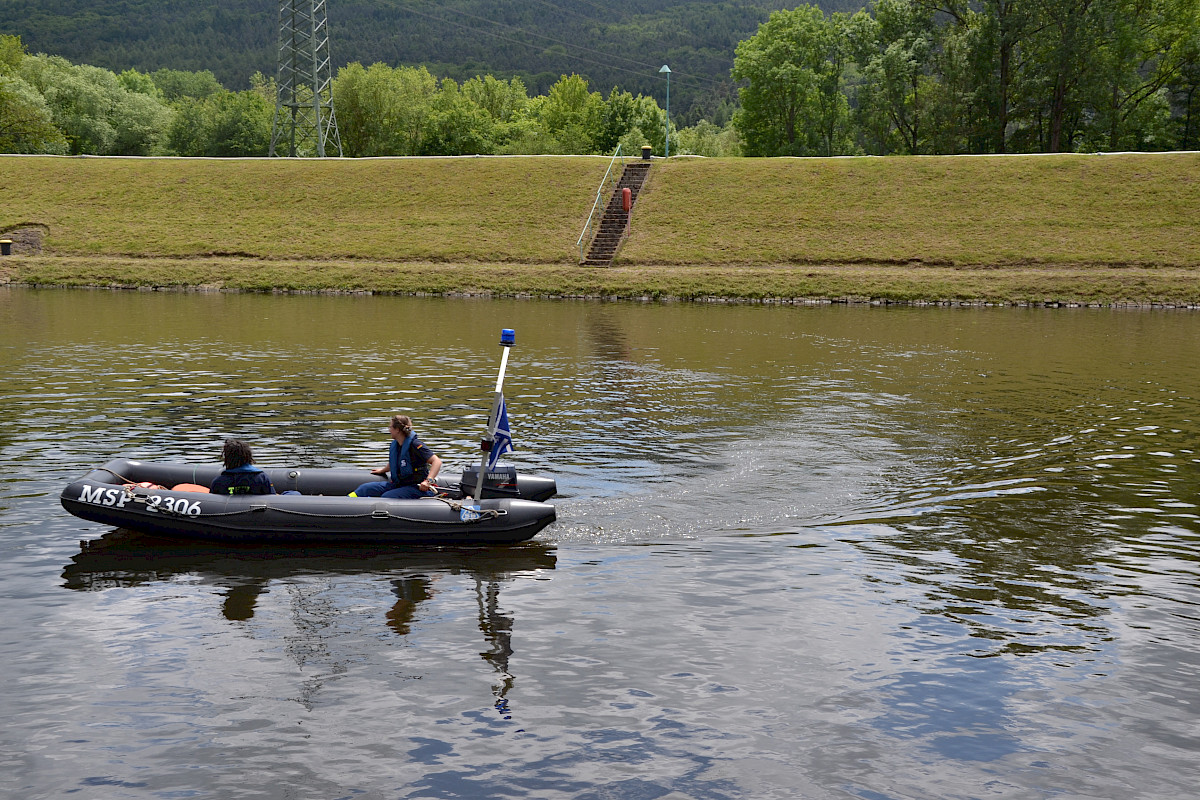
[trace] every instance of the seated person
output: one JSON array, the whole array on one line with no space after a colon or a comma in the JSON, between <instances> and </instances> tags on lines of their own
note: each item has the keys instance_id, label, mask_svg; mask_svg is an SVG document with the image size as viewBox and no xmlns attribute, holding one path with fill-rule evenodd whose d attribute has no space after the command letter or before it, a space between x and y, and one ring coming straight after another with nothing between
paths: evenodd
<instances>
[{"instance_id":1,"label":"seated person","mask_svg":"<svg viewBox=\"0 0 1200 800\"><path fill-rule=\"evenodd\" d=\"M387 476L388 480L364 483L350 493L350 497L380 497L392 499L415 499L436 496L434 480L441 469L442 461L433 451L420 440L413 431L411 419L405 415L395 415L390 419L389 432L392 438L389 447L389 463L371 471L376 475Z\"/></svg>"},{"instance_id":2,"label":"seated person","mask_svg":"<svg viewBox=\"0 0 1200 800\"><path fill-rule=\"evenodd\" d=\"M252 494L276 494L275 490L267 475L259 468L253 465L253 455L250 447L242 441L234 439L227 439L224 444L223 453L224 469L211 484L210 490L212 494L229 495Z\"/></svg>"}]
</instances>

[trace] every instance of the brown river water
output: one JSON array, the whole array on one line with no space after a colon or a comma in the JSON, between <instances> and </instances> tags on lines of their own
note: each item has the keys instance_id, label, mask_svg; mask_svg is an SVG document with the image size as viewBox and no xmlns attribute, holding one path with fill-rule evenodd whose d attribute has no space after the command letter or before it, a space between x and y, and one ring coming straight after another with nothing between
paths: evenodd
<instances>
[{"instance_id":1,"label":"brown river water","mask_svg":"<svg viewBox=\"0 0 1200 800\"><path fill-rule=\"evenodd\" d=\"M1194 796L1200 773L1200 313L1069 309L790 307L0 289L0 665L0 795L16 798L824 798L1178 798ZM386 459L386 416L403 411L451 469L474 462L499 362L501 327L517 331L505 385L519 469L556 477L558 522L523 546L471 550L226 548L152 539L70 517L57 502L63 485L114 456L212 463L226 435L249 439L261 465L374 466Z\"/></svg>"}]
</instances>

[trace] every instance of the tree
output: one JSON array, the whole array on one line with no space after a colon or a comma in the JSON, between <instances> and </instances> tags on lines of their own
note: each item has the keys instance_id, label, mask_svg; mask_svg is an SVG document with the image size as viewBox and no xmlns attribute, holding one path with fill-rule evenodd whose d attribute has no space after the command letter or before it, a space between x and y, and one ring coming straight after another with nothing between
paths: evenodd
<instances>
[{"instance_id":1,"label":"tree","mask_svg":"<svg viewBox=\"0 0 1200 800\"><path fill-rule=\"evenodd\" d=\"M437 80L423 67L403 67L396 69L396 92L395 105L387 121L396 136L397 154L405 155L417 154L425 137L425 129L429 123L433 99L437 91Z\"/></svg>"},{"instance_id":2,"label":"tree","mask_svg":"<svg viewBox=\"0 0 1200 800\"><path fill-rule=\"evenodd\" d=\"M432 112L432 103L438 89L436 79L423 67L402 67L394 69L379 62L366 69L356 62L339 70L333 82L333 96L344 153L352 158L388 155L414 155L420 153Z\"/></svg>"},{"instance_id":3,"label":"tree","mask_svg":"<svg viewBox=\"0 0 1200 800\"><path fill-rule=\"evenodd\" d=\"M275 78L266 76L262 72L256 71L250 77L250 90L261 97L274 107L277 97L277 84Z\"/></svg>"},{"instance_id":4,"label":"tree","mask_svg":"<svg viewBox=\"0 0 1200 800\"><path fill-rule=\"evenodd\" d=\"M804 5L795 9L774 12L753 37L742 42L737 47L732 77L747 84L738 90L742 108L734 115L734 123L744 142L746 154L761 156L790 155L830 155L842 149L848 116L848 104L841 91L844 56L846 52L843 17L832 21L816 6Z\"/></svg>"},{"instance_id":5,"label":"tree","mask_svg":"<svg viewBox=\"0 0 1200 800\"><path fill-rule=\"evenodd\" d=\"M65 153L67 149L65 137L54 125L52 115L44 99L37 89L18 76L18 72L26 57L25 48L18 36L0 35L0 153Z\"/></svg>"},{"instance_id":6,"label":"tree","mask_svg":"<svg viewBox=\"0 0 1200 800\"><path fill-rule=\"evenodd\" d=\"M497 123L511 123L523 116L529 104L529 98L525 85L520 78L514 77L508 82L501 81L490 75L473 77L463 83L461 88L463 95L475 105L483 110Z\"/></svg>"},{"instance_id":7,"label":"tree","mask_svg":"<svg viewBox=\"0 0 1200 800\"><path fill-rule=\"evenodd\" d=\"M1084 98L1090 91L1085 82L1095 80L1099 76L1098 50L1102 42L1104 4L1111 0L1034 0L1037 28L1030 38L1031 70L1026 76L1025 84L1034 110L1039 149L1049 152L1070 151L1080 129L1085 111Z\"/></svg>"},{"instance_id":8,"label":"tree","mask_svg":"<svg viewBox=\"0 0 1200 800\"><path fill-rule=\"evenodd\" d=\"M1095 113L1089 140L1106 149L1166 149L1174 142L1169 142L1169 102L1166 87L1179 80L1188 66L1197 62L1197 4L1192 0L1119 0L1103 8L1101 43L1094 54L1098 70L1098 80L1089 85L1094 94L1088 101Z\"/></svg>"},{"instance_id":9,"label":"tree","mask_svg":"<svg viewBox=\"0 0 1200 800\"><path fill-rule=\"evenodd\" d=\"M117 133L107 118L109 95L94 79L97 73L86 73L58 57L40 55L26 58L21 65L21 76L42 94L52 115L55 124L64 134L71 154L101 154L109 152Z\"/></svg>"},{"instance_id":10,"label":"tree","mask_svg":"<svg viewBox=\"0 0 1200 800\"><path fill-rule=\"evenodd\" d=\"M687 154L711 157L724 157L741 155L737 130L730 124L723 128L703 119L694 126L678 130L676 150L681 154Z\"/></svg>"},{"instance_id":11,"label":"tree","mask_svg":"<svg viewBox=\"0 0 1200 800\"><path fill-rule=\"evenodd\" d=\"M639 154L642 152L642 147L649 145L648 139L639 127L635 125L619 138L618 143L620 145L622 153L628 156Z\"/></svg>"},{"instance_id":12,"label":"tree","mask_svg":"<svg viewBox=\"0 0 1200 800\"><path fill-rule=\"evenodd\" d=\"M816 99L819 124L820 154L826 156L846 154L855 152L850 107L844 84L844 78L850 58L851 43L850 36L850 15L843 13L835 13L828 18L826 36L827 62L824 68L818 72L818 79Z\"/></svg>"},{"instance_id":13,"label":"tree","mask_svg":"<svg viewBox=\"0 0 1200 800\"><path fill-rule=\"evenodd\" d=\"M564 75L550 88L545 103L541 109L541 120L543 128L559 143L562 152L583 154L596 152L600 118L604 103L599 92L589 92L587 80L573 73L570 77Z\"/></svg>"},{"instance_id":14,"label":"tree","mask_svg":"<svg viewBox=\"0 0 1200 800\"><path fill-rule=\"evenodd\" d=\"M25 58L20 65L20 76L42 94L56 127L64 134L71 154L126 155L149 155L161 152L164 135L171 118L171 110L157 98L127 90L112 71L86 65L73 65L60 57L39 55Z\"/></svg>"},{"instance_id":15,"label":"tree","mask_svg":"<svg viewBox=\"0 0 1200 800\"><path fill-rule=\"evenodd\" d=\"M149 74L149 76L162 93L166 100L173 102L182 98L205 99L221 92L224 88L211 71L206 70L195 72L167 69L159 69Z\"/></svg>"},{"instance_id":16,"label":"tree","mask_svg":"<svg viewBox=\"0 0 1200 800\"><path fill-rule=\"evenodd\" d=\"M337 116L340 137L344 154L349 157L367 157L394 154L396 149L396 134L392 117L399 93L394 72L389 66L377 63L368 68L355 61L340 69L332 82L332 93Z\"/></svg>"},{"instance_id":17,"label":"tree","mask_svg":"<svg viewBox=\"0 0 1200 800\"><path fill-rule=\"evenodd\" d=\"M488 112L474 103L460 88L454 80L445 78L432 102L430 119L422 145L422 155L455 155L490 154L495 151L495 122Z\"/></svg>"},{"instance_id":18,"label":"tree","mask_svg":"<svg viewBox=\"0 0 1200 800\"><path fill-rule=\"evenodd\" d=\"M266 156L269 148L274 107L259 91L230 92L225 90L202 100L178 104L167 138L170 149L177 155L197 157L231 157Z\"/></svg>"},{"instance_id":19,"label":"tree","mask_svg":"<svg viewBox=\"0 0 1200 800\"><path fill-rule=\"evenodd\" d=\"M275 104L266 100L259 92L248 90L237 92L223 92L210 98L207 102L211 108L210 145L206 155L220 157L267 156L270 144Z\"/></svg>"},{"instance_id":20,"label":"tree","mask_svg":"<svg viewBox=\"0 0 1200 800\"><path fill-rule=\"evenodd\" d=\"M563 153L562 146L542 124L542 114L548 99L543 95L529 97L524 113L506 125L504 143L498 147L497 152L505 155Z\"/></svg>"},{"instance_id":21,"label":"tree","mask_svg":"<svg viewBox=\"0 0 1200 800\"><path fill-rule=\"evenodd\" d=\"M166 142L168 150L172 155L194 157L207 155L210 138L209 132L213 125L211 118L211 108L203 102L184 103L177 106L172 122L167 131Z\"/></svg>"},{"instance_id":22,"label":"tree","mask_svg":"<svg viewBox=\"0 0 1200 800\"><path fill-rule=\"evenodd\" d=\"M749 84L739 89L741 110L735 114L734 121L746 144L747 155L755 156L802 155L805 149L805 132L811 112L807 107L816 91L817 73L824 56L820 43L820 27L825 15L816 7L805 5L793 11L775 11L759 28L756 34L737 45L732 76L735 81L745 81Z\"/></svg>"},{"instance_id":23,"label":"tree","mask_svg":"<svg viewBox=\"0 0 1200 800\"><path fill-rule=\"evenodd\" d=\"M653 97L645 95L637 95L635 99L634 125L644 132L654 152L665 152L665 142L667 134L666 117L665 112ZM670 126L672 142L671 151L676 152L678 148L675 135L675 126L672 122Z\"/></svg>"},{"instance_id":24,"label":"tree","mask_svg":"<svg viewBox=\"0 0 1200 800\"><path fill-rule=\"evenodd\" d=\"M0 75L15 75L26 55L25 48L19 36L0 34Z\"/></svg>"},{"instance_id":25,"label":"tree","mask_svg":"<svg viewBox=\"0 0 1200 800\"><path fill-rule=\"evenodd\" d=\"M115 135L108 154L117 155L159 155L164 151L166 134L174 114L164 103L152 96L122 89L118 94L110 113Z\"/></svg>"},{"instance_id":26,"label":"tree","mask_svg":"<svg viewBox=\"0 0 1200 800\"><path fill-rule=\"evenodd\" d=\"M1180 71L1180 75L1171 83L1170 92L1173 106L1176 111L1176 120L1178 148L1183 150L1196 149L1200 144L1200 60L1191 62ZM1198 49L1200 49L1200 25L1194 39Z\"/></svg>"},{"instance_id":27,"label":"tree","mask_svg":"<svg viewBox=\"0 0 1200 800\"><path fill-rule=\"evenodd\" d=\"M851 20L850 32L863 80L858 92L858 112L866 127L874 133L873 152L887 153L896 149L909 154L921 153L926 135L924 115L928 104L925 94L931 88L937 32L932 9L909 0L877 0L873 20L861 12Z\"/></svg>"},{"instance_id":28,"label":"tree","mask_svg":"<svg viewBox=\"0 0 1200 800\"><path fill-rule=\"evenodd\" d=\"M640 111L638 102L630 92L620 90L614 86L605 101L599 115L598 128L594 142L597 151L604 153L612 152L619 143L624 143L624 137L636 129L638 133L634 138L639 140L636 145L638 154L645 138L639 123ZM623 151L627 153L633 152L623 146Z\"/></svg>"},{"instance_id":29,"label":"tree","mask_svg":"<svg viewBox=\"0 0 1200 800\"><path fill-rule=\"evenodd\" d=\"M515 77L506 82L488 75L473 77L462 84L462 94L492 119L491 136L495 152L503 152L515 142L525 139L530 131L536 130L536 121L529 119L530 100L523 80Z\"/></svg>"},{"instance_id":30,"label":"tree","mask_svg":"<svg viewBox=\"0 0 1200 800\"><path fill-rule=\"evenodd\" d=\"M921 78L924 84L923 101L925 109L925 147L929 152L949 154L987 151L989 129L986 110L977 98L978 74L974 54L981 46L981 17L973 11L967 9L960 11L938 31L938 45L933 57L932 74Z\"/></svg>"},{"instance_id":31,"label":"tree","mask_svg":"<svg viewBox=\"0 0 1200 800\"><path fill-rule=\"evenodd\" d=\"M614 86L600 108L593 140L595 152L611 153L620 142L625 154L640 153L641 144L650 144L656 152L663 152L665 137L665 113L654 98L640 94L635 96ZM636 138L636 150L628 149ZM629 137L636 130L638 135ZM672 152L677 151L673 143Z\"/></svg>"},{"instance_id":32,"label":"tree","mask_svg":"<svg viewBox=\"0 0 1200 800\"><path fill-rule=\"evenodd\" d=\"M953 5L952 15L956 22L967 29L969 48L966 58L971 92L972 135L974 143L970 151L1004 153L1009 151L1010 128L1014 122L1014 88L1024 71L1024 63L1028 55L1026 43L1034 27L1033 0L982 0L978 13Z\"/></svg>"},{"instance_id":33,"label":"tree","mask_svg":"<svg viewBox=\"0 0 1200 800\"><path fill-rule=\"evenodd\" d=\"M0 153L24 153L65 154L68 148L66 139L53 123L52 115L41 94L32 86L22 79L0 74Z\"/></svg>"},{"instance_id":34,"label":"tree","mask_svg":"<svg viewBox=\"0 0 1200 800\"><path fill-rule=\"evenodd\" d=\"M123 88L130 92L141 94L160 100L165 99L161 90L149 75L133 69L127 69L117 75L118 81Z\"/></svg>"}]
</instances>

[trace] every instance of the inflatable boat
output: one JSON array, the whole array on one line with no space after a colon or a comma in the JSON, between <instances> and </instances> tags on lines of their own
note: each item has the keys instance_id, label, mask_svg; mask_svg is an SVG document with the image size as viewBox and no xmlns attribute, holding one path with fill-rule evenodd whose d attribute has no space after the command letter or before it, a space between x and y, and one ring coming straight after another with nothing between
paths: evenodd
<instances>
[{"instance_id":1,"label":"inflatable boat","mask_svg":"<svg viewBox=\"0 0 1200 800\"><path fill-rule=\"evenodd\" d=\"M222 470L219 464L197 465L116 459L70 483L59 496L64 509L79 518L136 531L208 541L243 543L368 543L447 546L507 544L529 539L555 520L555 507L544 502L558 491L552 478L520 475L510 466L486 471L481 502L472 500L480 470L475 466L458 475L438 475L439 497L414 500L348 497L353 488L379 477L366 470L347 469L263 468L279 495L217 495L185 490L194 486L207 487Z\"/></svg>"}]
</instances>

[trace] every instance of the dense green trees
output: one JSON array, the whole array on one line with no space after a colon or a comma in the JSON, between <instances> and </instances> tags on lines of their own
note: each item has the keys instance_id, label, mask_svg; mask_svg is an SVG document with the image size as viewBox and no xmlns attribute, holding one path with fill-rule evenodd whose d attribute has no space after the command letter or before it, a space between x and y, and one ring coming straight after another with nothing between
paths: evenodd
<instances>
[{"instance_id":1,"label":"dense green trees","mask_svg":"<svg viewBox=\"0 0 1200 800\"><path fill-rule=\"evenodd\" d=\"M54 125L65 139L69 152L73 154L90 153L109 155L148 155L161 152L160 144L169 119L169 111L158 98L127 89L113 72L85 65L73 65L59 57L39 55L23 57L16 75L41 95Z\"/></svg>"},{"instance_id":2,"label":"dense green trees","mask_svg":"<svg viewBox=\"0 0 1200 800\"><path fill-rule=\"evenodd\" d=\"M412 3L393 0L339 0L328 4L330 47L335 66L350 63L425 66L439 78L452 77L461 85L476 75L491 73L504 82L518 76L532 95L545 95L562 74L580 73L598 90L618 84L631 93L662 97L665 82L656 69L666 61L676 72L672 87L672 114L689 124L714 115L717 104L735 93L728 74L734 47L780 6L779 0L645 0L538 2L523 0L440 0L436 3ZM253 72L274 73L277 58L278 4L264 0L0 0L0 33L21 34L31 49L119 71L132 67L149 73L167 65L182 70L211 70L226 88L245 89ZM855 0L833 0L857 8Z\"/></svg>"},{"instance_id":3,"label":"dense green trees","mask_svg":"<svg viewBox=\"0 0 1200 800\"><path fill-rule=\"evenodd\" d=\"M269 148L274 110L273 85L268 85L259 78L261 87L268 89L231 92L222 89L204 98L185 98L176 104L173 119L168 132L169 152L177 155L219 157L265 156Z\"/></svg>"},{"instance_id":4,"label":"dense green trees","mask_svg":"<svg viewBox=\"0 0 1200 800\"><path fill-rule=\"evenodd\" d=\"M22 64L27 57L18 37L0 35L0 152L17 153L65 153L67 148L66 138L55 125L51 112L42 94L19 75Z\"/></svg>"},{"instance_id":5,"label":"dense green trees","mask_svg":"<svg viewBox=\"0 0 1200 800\"><path fill-rule=\"evenodd\" d=\"M580 154L612 152L619 142L627 153L638 153L644 143L661 153L665 143L665 113L652 98L613 88L606 97L590 88L587 80L576 74L561 77L545 95L530 98L521 79L502 81L492 76L477 76L460 84L448 77L439 81L424 67L390 67L381 63L365 67L354 62L338 71L333 83L334 102L345 155L355 157L398 155L526 154L543 153ZM727 155L738 154L736 136L703 120L697 129L673 132L672 151Z\"/></svg>"},{"instance_id":6,"label":"dense green trees","mask_svg":"<svg viewBox=\"0 0 1200 800\"><path fill-rule=\"evenodd\" d=\"M274 85L259 75L251 76L252 89L242 92L228 92L211 75L163 69L149 75L129 69L119 75L97 67L73 64L58 56L28 55L17 36L0 36L0 152L65 154L226 156L267 155L274 107Z\"/></svg>"},{"instance_id":7,"label":"dense green trees","mask_svg":"<svg viewBox=\"0 0 1200 800\"><path fill-rule=\"evenodd\" d=\"M1200 1L1180 0L945 0L940 6L916 0L876 0L867 11L827 15L815 6L775 12L753 37L738 45L733 75L744 83L736 123L748 155L869 153L1054 152L1070 150L1158 150L1196 146L1196 87L1200 72Z\"/></svg>"},{"instance_id":8,"label":"dense green trees","mask_svg":"<svg viewBox=\"0 0 1200 800\"><path fill-rule=\"evenodd\" d=\"M351 157L367 157L387 155L418 155L421 151L433 97L437 91L437 80L424 68L392 68L382 63L365 68L356 62L340 69L333 83L334 102L344 154Z\"/></svg>"},{"instance_id":9,"label":"dense green trees","mask_svg":"<svg viewBox=\"0 0 1200 800\"><path fill-rule=\"evenodd\" d=\"M425 68L351 64L339 70L333 82L334 103L345 156L559 153L609 153L621 142L628 152L638 152L645 142L662 151L666 116L653 99L613 88L606 100L578 75L562 76L545 96L531 97L519 77L504 81L489 75L472 77L461 84L447 77L439 81ZM0 35L0 152L123 155L266 156L270 141L275 99L275 83L257 72L250 78L251 89L235 92L224 89L212 73L162 69L149 74L130 69L118 74L97 67L73 64L58 56L28 55L18 37ZM738 140L729 132L704 122L695 132L673 132L672 151L736 154Z\"/></svg>"},{"instance_id":10,"label":"dense green trees","mask_svg":"<svg viewBox=\"0 0 1200 800\"><path fill-rule=\"evenodd\" d=\"M352 63L337 71L332 92L346 156L580 153L637 152L645 143L661 154L669 132L672 154L751 155L928 154L1187 149L1200 141L1200 0L874 0L866 10L828 14L812 4L772 13L754 35L737 45L730 78L741 84L737 106L726 99L712 106L712 122L687 112L692 125L678 130L654 98L615 85L605 96L577 74L538 78L546 93L531 96L522 78L454 77L461 69ZM274 108L274 85L256 72L247 91L228 91L211 72L109 70L25 51L18 37L0 36L0 150L10 152L83 153L124 155L255 156L267 153ZM712 10L712 25L733 12Z\"/></svg>"},{"instance_id":11,"label":"dense green trees","mask_svg":"<svg viewBox=\"0 0 1200 800\"><path fill-rule=\"evenodd\" d=\"M661 153L664 143L665 114L653 99L614 88L606 99L578 75L563 76L545 96L530 97L522 80L477 76L460 84L449 77L439 81L426 68L351 64L338 71L333 83L334 102L345 156L559 153L609 153L621 142L629 153L648 143ZM212 73L162 69L148 74L130 69L118 74L89 65L74 65L59 56L28 55L17 37L0 36L0 151L115 155L266 156L274 117L275 83L256 72L247 91L232 92L221 86ZM673 152L737 153L737 138L705 122L694 134L676 131Z\"/></svg>"}]
</instances>

